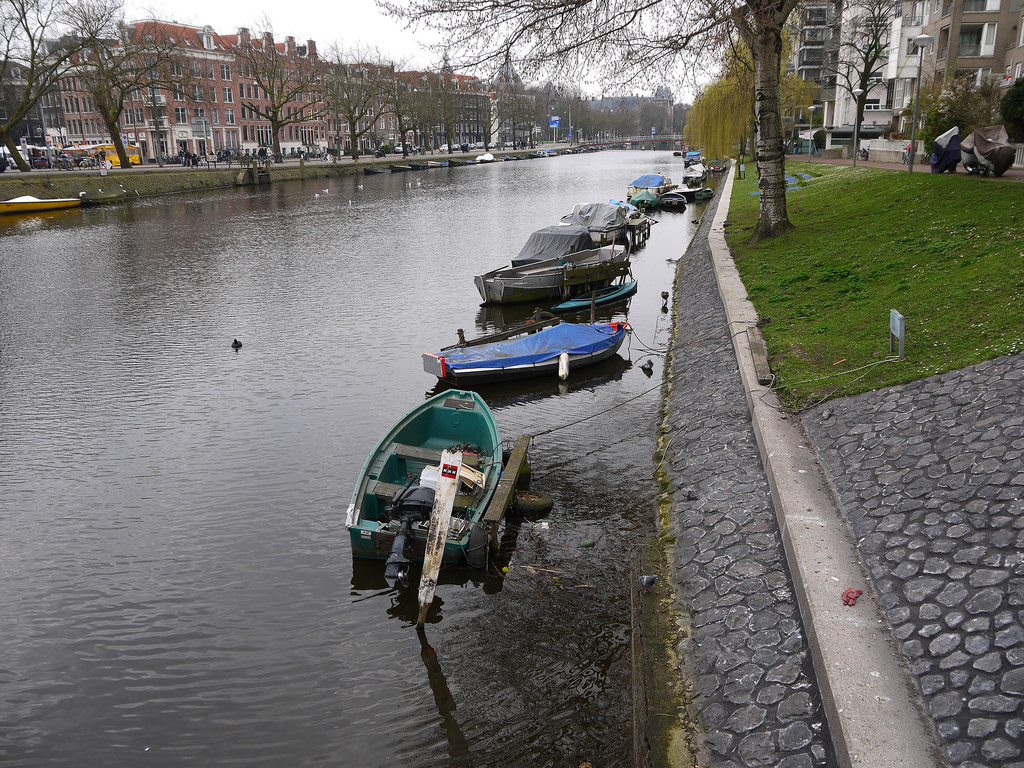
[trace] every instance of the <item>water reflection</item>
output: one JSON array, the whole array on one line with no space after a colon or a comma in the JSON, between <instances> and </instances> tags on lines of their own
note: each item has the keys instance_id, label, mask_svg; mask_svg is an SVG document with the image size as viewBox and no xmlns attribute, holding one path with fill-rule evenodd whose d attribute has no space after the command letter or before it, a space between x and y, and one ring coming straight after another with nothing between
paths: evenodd
<instances>
[{"instance_id":1,"label":"water reflection","mask_svg":"<svg viewBox=\"0 0 1024 768\"><path fill-rule=\"evenodd\" d=\"M582 201L616 198L639 172L674 172L670 153L612 153L423 172L331 180L277 184L266 190L229 190L153 199L0 225L0 506L5 581L0 610L9 620L0 639L4 765L38 768L198 761L249 765L447 765L453 750L422 650L412 633L416 598L385 590L381 563L352 563L343 519L356 476L374 441L437 382L422 370L420 355L455 341L458 327L483 333L521 318L518 310L481 308L472 276L509 260L531 233ZM651 475L661 370L656 357L671 331L661 304L697 214L660 215L647 246L631 259L639 290L628 306L602 309L599 320L627 320L635 331L618 356L560 382L540 378L485 391L505 438L532 434L533 487L554 497L556 507L540 521L510 519L488 570L445 569L428 629L464 734L481 764L519 766L629 763L632 732L620 714L629 708L628 553L653 531L657 489ZM650 379L637 366L652 355L657 363Z\"/></svg>"}]
</instances>

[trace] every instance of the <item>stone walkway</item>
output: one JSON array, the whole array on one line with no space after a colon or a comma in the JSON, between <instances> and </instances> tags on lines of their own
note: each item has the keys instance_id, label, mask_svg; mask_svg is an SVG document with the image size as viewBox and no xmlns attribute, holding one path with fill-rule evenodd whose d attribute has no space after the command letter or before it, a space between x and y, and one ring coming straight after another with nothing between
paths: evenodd
<instances>
[{"instance_id":1,"label":"stone walkway","mask_svg":"<svg viewBox=\"0 0 1024 768\"><path fill-rule=\"evenodd\" d=\"M903 386L832 401L805 414L803 420L855 536L860 554L895 638L924 697L950 764L964 768L1024 768L1024 427L1024 355L998 359Z\"/></svg>"},{"instance_id":2,"label":"stone walkway","mask_svg":"<svg viewBox=\"0 0 1024 768\"><path fill-rule=\"evenodd\" d=\"M760 459L707 244L709 230L718 202L716 197L706 210L690 249L681 257L673 299L676 315L664 428L668 447L663 469L671 482L674 501L666 534L672 537L673 585L691 622L692 636L684 650L696 665L695 706L706 732L698 735L697 756L700 767L771 766L794 768L834 765L822 706L774 512L770 490ZM692 678L691 670L680 670L683 679Z\"/></svg>"}]
</instances>

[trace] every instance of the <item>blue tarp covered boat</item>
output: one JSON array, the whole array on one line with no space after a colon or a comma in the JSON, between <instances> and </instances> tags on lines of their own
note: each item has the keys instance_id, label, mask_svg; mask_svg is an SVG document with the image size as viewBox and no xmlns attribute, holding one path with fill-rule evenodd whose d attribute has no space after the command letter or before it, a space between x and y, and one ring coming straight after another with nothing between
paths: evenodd
<instances>
[{"instance_id":1,"label":"blue tarp covered boat","mask_svg":"<svg viewBox=\"0 0 1024 768\"><path fill-rule=\"evenodd\" d=\"M569 371L597 363L614 355L622 344L628 325L621 322L582 324L563 323L530 333L525 331L518 337L484 344L446 349L436 353L423 355L424 370L444 381L459 385L479 384L507 379L542 375L558 372L560 355L567 354Z\"/></svg>"}]
</instances>

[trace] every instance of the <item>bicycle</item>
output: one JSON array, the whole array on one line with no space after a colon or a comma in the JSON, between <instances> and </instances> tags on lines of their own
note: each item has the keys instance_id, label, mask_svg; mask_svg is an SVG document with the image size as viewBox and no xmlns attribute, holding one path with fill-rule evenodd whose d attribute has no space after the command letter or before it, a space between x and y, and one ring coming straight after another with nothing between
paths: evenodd
<instances>
[{"instance_id":1,"label":"bicycle","mask_svg":"<svg viewBox=\"0 0 1024 768\"><path fill-rule=\"evenodd\" d=\"M909 166L911 161L911 154L908 149L904 149L902 155L902 163Z\"/></svg>"},{"instance_id":2,"label":"bicycle","mask_svg":"<svg viewBox=\"0 0 1024 768\"><path fill-rule=\"evenodd\" d=\"M76 166L70 158L66 157L59 157L54 159L53 165L55 169L62 170L74 170Z\"/></svg>"}]
</instances>

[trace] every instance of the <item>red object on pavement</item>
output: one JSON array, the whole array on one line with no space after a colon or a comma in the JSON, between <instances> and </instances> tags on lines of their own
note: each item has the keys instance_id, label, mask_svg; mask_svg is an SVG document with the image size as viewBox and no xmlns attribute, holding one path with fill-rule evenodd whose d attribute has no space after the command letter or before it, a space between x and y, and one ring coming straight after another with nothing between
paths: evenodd
<instances>
[{"instance_id":1,"label":"red object on pavement","mask_svg":"<svg viewBox=\"0 0 1024 768\"><path fill-rule=\"evenodd\" d=\"M862 590L853 588L848 588L843 592L842 598L844 605L852 606L856 604L856 599L862 595Z\"/></svg>"}]
</instances>

